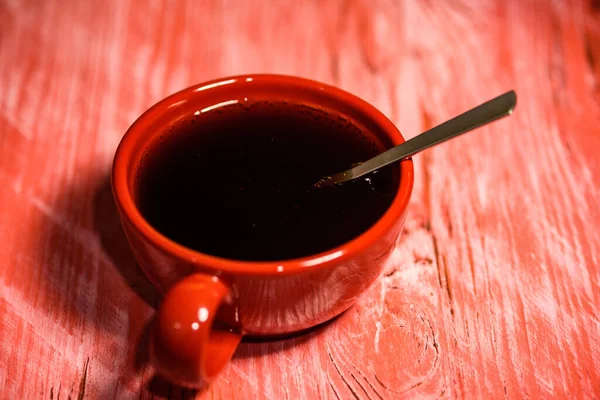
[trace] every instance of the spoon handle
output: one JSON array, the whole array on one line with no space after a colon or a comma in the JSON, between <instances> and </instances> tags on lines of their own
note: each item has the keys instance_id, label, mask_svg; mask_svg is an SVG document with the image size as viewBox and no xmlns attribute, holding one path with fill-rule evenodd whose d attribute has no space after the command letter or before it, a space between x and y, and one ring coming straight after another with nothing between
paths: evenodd
<instances>
[{"instance_id":1,"label":"spoon handle","mask_svg":"<svg viewBox=\"0 0 600 400\"><path fill-rule=\"evenodd\" d=\"M516 106L517 97L515 91L510 91L441 124L395 147L390 149L367 161L346 171L331 176L329 180L336 184L357 178L389 164L409 157L421 151L496 120L511 114Z\"/></svg>"}]
</instances>

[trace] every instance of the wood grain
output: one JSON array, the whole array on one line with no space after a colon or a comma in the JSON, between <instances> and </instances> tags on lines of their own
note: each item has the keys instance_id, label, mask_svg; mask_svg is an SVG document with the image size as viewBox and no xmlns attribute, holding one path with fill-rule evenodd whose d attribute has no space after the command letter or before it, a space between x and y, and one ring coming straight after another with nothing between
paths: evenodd
<instances>
[{"instance_id":1,"label":"wood grain","mask_svg":"<svg viewBox=\"0 0 600 400\"><path fill-rule=\"evenodd\" d=\"M600 7L597 2L513 0L401 1L384 0L170 1L107 1L101 2L0 0L0 377L2 398L239 398L294 399L503 398L600 398L600 123ZM145 109L169 93L197 82L226 75L255 72L294 74L331 83L359 95L385 112L408 137L513 87L520 96L514 116L415 157L417 183L405 231L384 274L356 306L332 322L305 335L279 341L243 343L233 361L213 385L199 392L184 391L157 380L145 362L145 331L159 297L134 262L121 231L110 193L109 170L114 150L126 129Z\"/></svg>"}]
</instances>

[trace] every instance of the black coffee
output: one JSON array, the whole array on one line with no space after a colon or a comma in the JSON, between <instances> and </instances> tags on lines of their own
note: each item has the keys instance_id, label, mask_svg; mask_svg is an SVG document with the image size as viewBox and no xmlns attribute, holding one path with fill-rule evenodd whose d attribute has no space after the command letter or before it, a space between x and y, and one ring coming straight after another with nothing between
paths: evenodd
<instances>
[{"instance_id":1,"label":"black coffee","mask_svg":"<svg viewBox=\"0 0 600 400\"><path fill-rule=\"evenodd\" d=\"M185 246L207 254L238 260L283 260L305 256L328 250L352 239L364 232L382 216L392 201L397 185L398 168L394 165L364 179L342 185L312 190L312 185L325 175L342 171L383 151L384 147L343 117L304 105L265 101L248 104L235 104L200 113L178 123L162 135L145 158L138 175L137 201L142 214L160 233Z\"/></svg>"}]
</instances>

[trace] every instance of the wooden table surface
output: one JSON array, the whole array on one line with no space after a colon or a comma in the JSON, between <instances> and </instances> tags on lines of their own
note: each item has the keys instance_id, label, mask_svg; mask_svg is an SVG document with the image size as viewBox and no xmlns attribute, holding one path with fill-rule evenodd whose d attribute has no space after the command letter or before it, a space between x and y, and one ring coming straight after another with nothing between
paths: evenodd
<instances>
[{"instance_id":1,"label":"wooden table surface","mask_svg":"<svg viewBox=\"0 0 600 400\"><path fill-rule=\"evenodd\" d=\"M600 4L576 1L487 0L425 1L361 0L155 1L0 0L0 399L116 398L307 399L493 398L600 398ZM201 392L185 391L154 377L145 360L145 333L159 297L134 262L119 225L110 191L109 174L114 150L129 125L149 106L178 89L212 78L247 72L289 73L330 83L359 95L386 113L408 138L491 97L514 88L520 97L515 115L415 157L416 185L403 235L383 275L353 308L331 323L300 337L268 342L245 342L214 384Z\"/></svg>"}]
</instances>

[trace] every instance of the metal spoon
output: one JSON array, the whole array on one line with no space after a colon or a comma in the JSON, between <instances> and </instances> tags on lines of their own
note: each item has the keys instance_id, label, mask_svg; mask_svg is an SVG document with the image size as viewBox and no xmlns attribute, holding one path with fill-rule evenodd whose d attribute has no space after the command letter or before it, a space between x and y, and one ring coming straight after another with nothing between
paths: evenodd
<instances>
[{"instance_id":1,"label":"metal spoon","mask_svg":"<svg viewBox=\"0 0 600 400\"><path fill-rule=\"evenodd\" d=\"M350 169L331 176L325 177L315 184L316 187L325 187L349 181L360 177L392 163L409 157L421 151L479 127L511 114L516 106L517 98L516 93L512 90L437 126Z\"/></svg>"}]
</instances>

